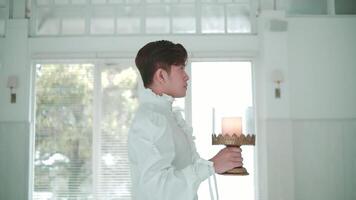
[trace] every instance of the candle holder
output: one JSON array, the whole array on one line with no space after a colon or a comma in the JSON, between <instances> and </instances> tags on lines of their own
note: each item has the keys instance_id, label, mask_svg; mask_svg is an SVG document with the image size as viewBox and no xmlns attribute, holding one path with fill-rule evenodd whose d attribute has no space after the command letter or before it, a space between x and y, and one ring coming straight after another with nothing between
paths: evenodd
<instances>
[{"instance_id":1,"label":"candle holder","mask_svg":"<svg viewBox=\"0 0 356 200\"><path fill-rule=\"evenodd\" d=\"M250 135L244 136L246 135L240 134L239 136L235 134L231 135L227 135L219 134L217 137L213 132L212 139L212 145L225 145L228 147L239 147L243 145L255 145L255 135ZM241 175L239 176L245 175L249 175L249 174L246 169L242 165L241 167L237 167L227 171L224 173L222 174L227 175Z\"/></svg>"}]
</instances>

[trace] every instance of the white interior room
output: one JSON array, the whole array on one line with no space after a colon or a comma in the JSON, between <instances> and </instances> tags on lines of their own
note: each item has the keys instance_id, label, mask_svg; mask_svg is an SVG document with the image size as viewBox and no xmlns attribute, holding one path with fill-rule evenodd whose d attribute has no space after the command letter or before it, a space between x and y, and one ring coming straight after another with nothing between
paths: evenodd
<instances>
[{"instance_id":1,"label":"white interior room","mask_svg":"<svg viewBox=\"0 0 356 200\"><path fill-rule=\"evenodd\" d=\"M242 147L246 166L250 173L249 178L235 176L227 178L220 175L218 182L220 199L277 200L356 200L356 194L356 134L356 4L354 0L117 0L0 0L0 200L59 199L131 199L129 188L130 184L127 160L121 156L125 155L126 147L124 143L104 143L107 139L102 128L106 117L113 113L123 113L118 121L127 119L136 102L134 92L138 85L134 62L137 51L146 43L157 40L167 40L183 44L189 53L187 71L191 77L187 98L177 103L185 114L186 121L193 125L194 130L202 130L197 133L198 149L209 149L213 152L223 147L210 145L211 132L219 132L220 121L216 120L217 127L211 131L211 109L218 101L234 110L232 98L243 99L248 95L252 124L250 131L257 136L255 147ZM46 127L50 115L39 108L58 105L42 103L51 94L60 97L66 87L56 88L48 83L66 77L72 68L82 72L74 77L91 83L84 89L72 88L78 98L85 91L92 96L87 97L87 120L80 121L89 135L67 135L65 139L56 133L54 125ZM249 67L247 86L237 72L235 79L223 66L225 62ZM125 84L132 88L128 93L118 92L121 98L109 96L109 86L118 79L118 88ZM73 142L83 151L78 155L70 155L60 150L60 144ZM121 142L127 137L127 124L115 125L118 129L110 129ZM78 166L81 160L74 160L75 156L87 158L76 170L78 174L70 180L71 167ZM209 198L207 184L203 183L199 195L204 200ZM215 66L216 74L201 72L195 73L199 66L211 69ZM128 107L117 99L126 97L133 101ZM106 174L113 162L120 166L119 170L112 170ZM54 71L43 84L46 69ZM117 110L105 110L107 105L120 106ZM74 97L70 96L64 101L74 105ZM249 87L249 92L242 92L241 85ZM131 78L120 80L122 72ZM57 119L51 124L61 124L62 120ZM211 152L205 151L201 156L210 156ZM202 84L201 89L194 89L198 83ZM119 154L103 153L111 150ZM65 121L70 117L63 112ZM40 129L48 134L41 135ZM47 136L51 142L44 142ZM220 107L215 106L218 114Z\"/></svg>"}]
</instances>

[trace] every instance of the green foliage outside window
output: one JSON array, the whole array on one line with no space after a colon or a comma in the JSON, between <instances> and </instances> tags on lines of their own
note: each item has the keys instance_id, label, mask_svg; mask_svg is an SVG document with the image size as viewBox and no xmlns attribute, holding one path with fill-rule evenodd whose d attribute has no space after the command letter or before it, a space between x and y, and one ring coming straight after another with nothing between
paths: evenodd
<instances>
[{"instance_id":1,"label":"green foliage outside window","mask_svg":"<svg viewBox=\"0 0 356 200\"><path fill-rule=\"evenodd\" d=\"M118 178L128 174L127 159L125 153L128 127L133 117L133 113L137 106L137 99L134 91L137 85L137 72L131 68L110 68L101 70L101 77L94 77L95 66L91 64L49 64L36 66L36 122L34 166L35 173L34 188L34 199L47 199L51 198L58 199L95 199L99 196L94 193L98 191L104 192L108 196L100 199L111 199L115 197L123 185L129 190L130 183L126 180L118 180ZM99 98L94 95L98 89L95 78L101 78L101 86ZM101 110L100 117L100 122L94 122L94 110ZM101 136L96 150L93 148L95 134ZM101 103L100 108L94 107L94 97L98 98ZM98 124L100 131L94 130L94 124ZM110 163L104 159L108 157L112 158ZM125 197L129 198L129 191ZM93 169L94 165L99 166ZM98 188L93 188L99 184ZM44 194L49 194L46 198Z\"/></svg>"}]
</instances>

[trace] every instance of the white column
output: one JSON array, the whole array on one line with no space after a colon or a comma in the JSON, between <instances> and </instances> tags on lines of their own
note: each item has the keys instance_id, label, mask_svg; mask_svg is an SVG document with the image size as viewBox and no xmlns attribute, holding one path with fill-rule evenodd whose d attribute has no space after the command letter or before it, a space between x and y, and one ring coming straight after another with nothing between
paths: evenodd
<instances>
[{"instance_id":1,"label":"white column","mask_svg":"<svg viewBox=\"0 0 356 200\"><path fill-rule=\"evenodd\" d=\"M17 19L24 19L25 17L26 4L26 0L9 0L10 8L10 18Z\"/></svg>"}]
</instances>

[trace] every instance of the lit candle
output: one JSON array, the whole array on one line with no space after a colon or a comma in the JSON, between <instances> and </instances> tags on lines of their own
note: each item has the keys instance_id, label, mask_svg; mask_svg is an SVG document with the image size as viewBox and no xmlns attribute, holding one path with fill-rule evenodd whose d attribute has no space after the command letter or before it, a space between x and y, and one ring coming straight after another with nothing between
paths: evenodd
<instances>
[{"instance_id":1,"label":"lit candle","mask_svg":"<svg viewBox=\"0 0 356 200\"><path fill-rule=\"evenodd\" d=\"M224 135L228 135L232 136L234 134L238 136L240 136L242 133L242 118L240 117L226 117L222 118L222 134Z\"/></svg>"}]
</instances>

